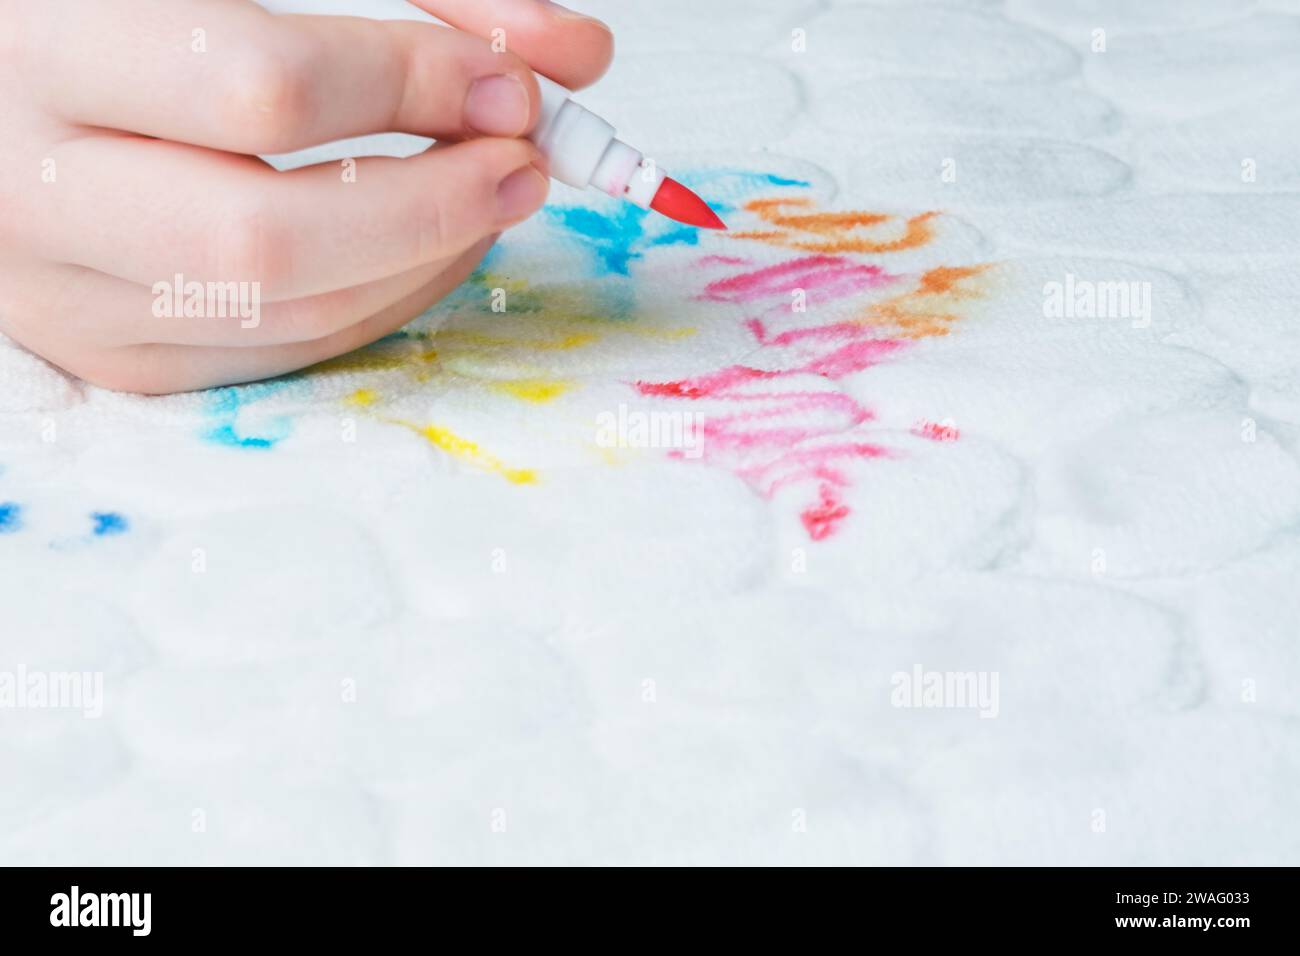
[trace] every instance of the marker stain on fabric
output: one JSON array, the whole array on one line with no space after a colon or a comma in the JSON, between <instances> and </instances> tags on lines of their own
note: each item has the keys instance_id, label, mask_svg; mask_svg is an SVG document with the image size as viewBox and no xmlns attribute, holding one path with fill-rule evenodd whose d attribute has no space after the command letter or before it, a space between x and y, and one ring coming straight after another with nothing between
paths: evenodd
<instances>
[{"instance_id":1,"label":"marker stain on fabric","mask_svg":"<svg viewBox=\"0 0 1300 956\"><path fill-rule=\"evenodd\" d=\"M538 477L534 470L508 466L499 459L482 449L478 444L436 424L424 424L404 419L382 417L376 414L376 420L404 428L416 434L433 447L455 459L501 477L513 484L528 485L537 483ZM372 389L362 388L356 390L344 399L345 403L353 407L370 410L382 404L382 397Z\"/></svg>"},{"instance_id":2,"label":"marker stain on fabric","mask_svg":"<svg viewBox=\"0 0 1300 956\"><path fill-rule=\"evenodd\" d=\"M259 434L245 431L241 419L243 410L250 405L279 393L290 386L291 379L281 379L249 385L219 388L206 395L208 406L206 411L212 422L202 433L202 437L210 443L227 447L249 450L266 450L272 448L292 432L292 420L285 416L275 416L263 423Z\"/></svg>"},{"instance_id":3,"label":"marker stain on fabric","mask_svg":"<svg viewBox=\"0 0 1300 956\"><path fill-rule=\"evenodd\" d=\"M887 236L898 217L887 214L866 212L810 212L813 202L805 198L753 200L744 207L777 229L730 232L730 238L757 241L802 251L826 254L876 254L911 250L928 244L934 239L934 221L940 214L934 210L904 220L902 235Z\"/></svg>"},{"instance_id":4,"label":"marker stain on fabric","mask_svg":"<svg viewBox=\"0 0 1300 956\"><path fill-rule=\"evenodd\" d=\"M688 226L651 234L646 227L646 214L637 208L624 206L609 214L585 207L546 207L546 215L588 247L597 258L600 268L599 277L630 275L631 264L644 258L644 249L676 245L696 246L699 241L698 230Z\"/></svg>"},{"instance_id":5,"label":"marker stain on fabric","mask_svg":"<svg viewBox=\"0 0 1300 956\"><path fill-rule=\"evenodd\" d=\"M731 397L725 394L739 384L753 381L778 379L803 374L812 374L834 379L865 370L900 348L902 343L897 340L868 338L849 343L826 354L815 357L802 365L778 370L757 369L747 366L733 366L708 374L687 379L664 382L636 382L635 386L642 395L692 399Z\"/></svg>"},{"instance_id":6,"label":"marker stain on fabric","mask_svg":"<svg viewBox=\"0 0 1300 956\"><path fill-rule=\"evenodd\" d=\"M930 421L924 421L917 424L912 430L912 434L937 442L946 442L955 441L960 438L960 432L955 426L944 423L938 423Z\"/></svg>"},{"instance_id":7,"label":"marker stain on fabric","mask_svg":"<svg viewBox=\"0 0 1300 956\"><path fill-rule=\"evenodd\" d=\"M759 268L746 258L712 255L698 261L698 268L731 268L734 274L709 282L699 300L757 306L743 322L761 351L759 360L677 380L634 383L638 392L646 397L727 403L706 418L703 461L729 470L767 499L787 488L813 486L817 496L799 511L799 520L811 540L822 541L835 534L853 513L844 493L852 484L851 462L890 457L896 454L860 431L875 417L870 409L845 390L802 386L812 376L828 383L860 373L922 337L943 335L962 315L956 303L985 295L985 288L968 284L986 265L934 268L918 276L893 274L876 265L853 261L848 254L894 252L926 245L933 239L932 212L904 220L886 214L866 212L822 213L804 199L753 200L745 207L776 228L768 232L732 233L733 238L750 239L814 254ZM799 289L811 305L841 305L831 321L787 327L802 316L788 298ZM930 440L952 441L960 437L955 427L917 427ZM855 299L896 284L904 287L896 295L854 306Z\"/></svg>"},{"instance_id":8,"label":"marker stain on fabric","mask_svg":"<svg viewBox=\"0 0 1300 956\"><path fill-rule=\"evenodd\" d=\"M985 296L985 288L967 286L967 281L981 276L989 266L982 264L973 266L935 268L921 275L915 288L892 298L869 305L859 321L865 325L890 329L905 338L916 339L947 335L951 326L962 317L957 304Z\"/></svg>"},{"instance_id":9,"label":"marker stain on fabric","mask_svg":"<svg viewBox=\"0 0 1300 956\"><path fill-rule=\"evenodd\" d=\"M23 511L22 506L14 502L0 502L0 534L11 534L21 530L23 523L22 519Z\"/></svg>"},{"instance_id":10,"label":"marker stain on fabric","mask_svg":"<svg viewBox=\"0 0 1300 956\"><path fill-rule=\"evenodd\" d=\"M114 536L126 533L129 529L129 521L121 514L114 512L94 512L90 515L92 522L92 535L96 537Z\"/></svg>"},{"instance_id":11,"label":"marker stain on fabric","mask_svg":"<svg viewBox=\"0 0 1300 956\"><path fill-rule=\"evenodd\" d=\"M817 504L811 505L801 512L801 521L812 540L821 541L829 537L850 514L850 509L843 502L837 489L829 485L822 485L819 489L819 500Z\"/></svg>"},{"instance_id":12,"label":"marker stain on fabric","mask_svg":"<svg viewBox=\"0 0 1300 956\"><path fill-rule=\"evenodd\" d=\"M444 427L433 424L424 425L402 420L392 420L393 424L400 425L413 431L434 447L456 459L503 478L512 484L525 485L536 484L538 480L537 473L531 469L516 468L505 465L501 460L483 450L478 444L455 433Z\"/></svg>"},{"instance_id":13,"label":"marker stain on fabric","mask_svg":"<svg viewBox=\"0 0 1300 956\"><path fill-rule=\"evenodd\" d=\"M522 380L506 380L492 383L490 386L493 390L532 404L545 404L561 397L573 387L571 383L558 380L524 379Z\"/></svg>"},{"instance_id":14,"label":"marker stain on fabric","mask_svg":"<svg viewBox=\"0 0 1300 956\"><path fill-rule=\"evenodd\" d=\"M898 279L878 266L859 264L842 257L824 256L809 256L711 282L706 288L702 297L708 301L750 303L777 295L787 298L796 291L803 292L811 304L835 300L890 284Z\"/></svg>"},{"instance_id":15,"label":"marker stain on fabric","mask_svg":"<svg viewBox=\"0 0 1300 956\"><path fill-rule=\"evenodd\" d=\"M600 336L592 332L573 332L557 331L544 338L535 339L488 334L461 329L441 330L435 338L440 347L449 352L458 347L465 351L482 352L488 350L521 349L529 351L546 351L568 352L597 342Z\"/></svg>"}]
</instances>

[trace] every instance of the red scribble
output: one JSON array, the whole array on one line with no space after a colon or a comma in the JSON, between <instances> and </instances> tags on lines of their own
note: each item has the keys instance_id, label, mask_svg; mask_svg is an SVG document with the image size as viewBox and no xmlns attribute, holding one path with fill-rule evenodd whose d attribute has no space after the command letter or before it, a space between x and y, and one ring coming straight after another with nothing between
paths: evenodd
<instances>
[{"instance_id":1,"label":"red scribble","mask_svg":"<svg viewBox=\"0 0 1300 956\"><path fill-rule=\"evenodd\" d=\"M821 500L817 504L808 506L800 515L803 524L812 540L820 541L830 536L850 513L848 506L842 503L835 488L823 484L819 490Z\"/></svg>"},{"instance_id":2,"label":"red scribble","mask_svg":"<svg viewBox=\"0 0 1300 956\"><path fill-rule=\"evenodd\" d=\"M741 366L733 366L710 374L691 379L661 383L637 382L636 387L643 395L693 399L719 396L737 384L757 379L772 378L780 374Z\"/></svg>"},{"instance_id":3,"label":"red scribble","mask_svg":"<svg viewBox=\"0 0 1300 956\"><path fill-rule=\"evenodd\" d=\"M960 431L954 426L927 421L923 421L912 429L912 433L920 437L940 442L954 441L960 438Z\"/></svg>"}]
</instances>

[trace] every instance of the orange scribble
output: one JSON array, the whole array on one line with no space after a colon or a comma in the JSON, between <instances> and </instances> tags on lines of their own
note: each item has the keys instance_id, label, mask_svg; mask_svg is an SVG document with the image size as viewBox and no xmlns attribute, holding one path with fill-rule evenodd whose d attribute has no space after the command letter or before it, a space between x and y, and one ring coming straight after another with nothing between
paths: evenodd
<instances>
[{"instance_id":1,"label":"orange scribble","mask_svg":"<svg viewBox=\"0 0 1300 956\"><path fill-rule=\"evenodd\" d=\"M939 213L926 212L904 220L904 234L890 238L888 232L897 230L898 217L888 214L865 212L806 212L814 206L810 199L762 199L749 202L744 207L778 229L729 233L731 238L758 241L794 249L825 254L898 252L927 245L934 237L932 221Z\"/></svg>"},{"instance_id":2,"label":"orange scribble","mask_svg":"<svg viewBox=\"0 0 1300 956\"><path fill-rule=\"evenodd\" d=\"M988 264L954 267L939 267L923 273L914 289L881 302L871 304L864 315L857 321L864 325L894 327L903 337L914 339L947 334L951 325L959 320L960 314L952 308L959 301L979 298L984 291L967 287L964 283L986 271Z\"/></svg>"},{"instance_id":3,"label":"orange scribble","mask_svg":"<svg viewBox=\"0 0 1300 956\"><path fill-rule=\"evenodd\" d=\"M951 294L959 298L971 298L973 293L958 288L959 282L978 274L984 269L984 265L962 267L938 267L923 274L917 290L918 294L934 295Z\"/></svg>"},{"instance_id":4,"label":"orange scribble","mask_svg":"<svg viewBox=\"0 0 1300 956\"><path fill-rule=\"evenodd\" d=\"M799 215L785 214L779 211L785 207L806 208L813 206L813 201L806 198L775 198L751 200L746 206L749 211L754 212L769 222L786 227L824 235L848 231L859 227L879 225L891 218L888 214L861 211L812 213Z\"/></svg>"}]
</instances>

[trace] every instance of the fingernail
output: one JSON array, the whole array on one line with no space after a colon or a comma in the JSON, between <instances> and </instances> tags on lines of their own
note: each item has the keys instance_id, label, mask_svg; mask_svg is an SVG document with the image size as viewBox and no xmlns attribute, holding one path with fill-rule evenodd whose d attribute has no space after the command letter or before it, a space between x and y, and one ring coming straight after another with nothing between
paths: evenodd
<instances>
[{"instance_id":1,"label":"fingernail","mask_svg":"<svg viewBox=\"0 0 1300 956\"><path fill-rule=\"evenodd\" d=\"M491 136L518 136L526 130L531 115L531 105L527 91L519 79L511 75L497 75L478 79L471 85L464 107L464 121L467 126L477 132Z\"/></svg>"},{"instance_id":2,"label":"fingernail","mask_svg":"<svg viewBox=\"0 0 1300 956\"><path fill-rule=\"evenodd\" d=\"M512 223L521 220L536 211L544 203L549 191L549 180L535 167L530 165L517 170L507 177L499 184L497 194L499 222Z\"/></svg>"}]
</instances>

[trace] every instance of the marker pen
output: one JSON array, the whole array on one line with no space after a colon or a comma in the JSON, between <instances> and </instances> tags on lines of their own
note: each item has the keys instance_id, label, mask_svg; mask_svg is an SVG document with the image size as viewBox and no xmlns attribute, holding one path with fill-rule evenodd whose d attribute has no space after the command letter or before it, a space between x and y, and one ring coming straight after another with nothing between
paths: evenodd
<instances>
[{"instance_id":1,"label":"marker pen","mask_svg":"<svg viewBox=\"0 0 1300 956\"><path fill-rule=\"evenodd\" d=\"M699 196L668 176L642 153L618 139L615 128L603 119L572 100L570 91L546 77L537 75L542 97L540 118L530 138L548 158L552 178L581 189L593 186L616 198L624 199L644 209L652 209L677 221L704 228L725 229L725 224Z\"/></svg>"}]
</instances>

